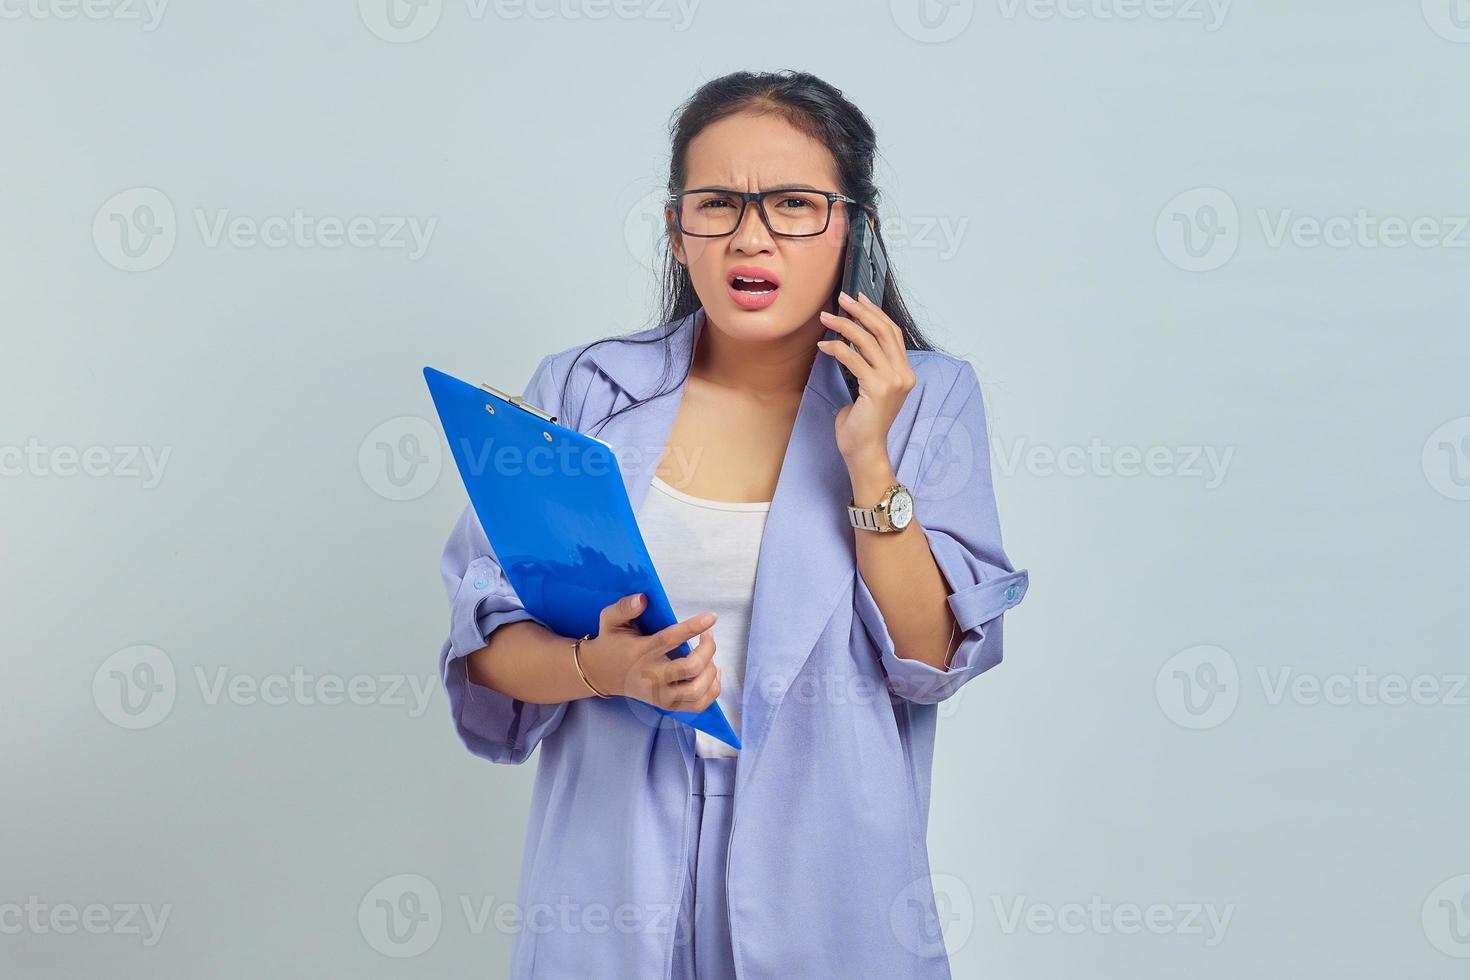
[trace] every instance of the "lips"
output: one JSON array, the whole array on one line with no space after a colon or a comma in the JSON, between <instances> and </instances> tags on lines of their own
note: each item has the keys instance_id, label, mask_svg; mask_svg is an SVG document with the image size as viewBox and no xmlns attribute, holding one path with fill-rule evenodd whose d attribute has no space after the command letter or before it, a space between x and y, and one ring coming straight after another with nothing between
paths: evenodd
<instances>
[{"instance_id":1,"label":"lips","mask_svg":"<svg viewBox=\"0 0 1470 980\"><path fill-rule=\"evenodd\" d=\"M772 292L779 288L780 280L774 273L761 267L747 266L736 266L727 272L727 284L731 289L753 293Z\"/></svg>"},{"instance_id":2,"label":"lips","mask_svg":"<svg viewBox=\"0 0 1470 980\"><path fill-rule=\"evenodd\" d=\"M772 272L761 267L749 266L735 266L727 272L727 289L735 305L747 311L755 311L763 309L775 302L780 286L779 278Z\"/></svg>"}]
</instances>

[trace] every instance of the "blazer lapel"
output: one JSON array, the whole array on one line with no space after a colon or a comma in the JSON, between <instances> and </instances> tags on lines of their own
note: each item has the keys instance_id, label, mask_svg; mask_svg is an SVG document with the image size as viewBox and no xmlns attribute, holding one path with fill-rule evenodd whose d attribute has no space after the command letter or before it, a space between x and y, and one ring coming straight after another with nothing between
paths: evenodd
<instances>
[{"instance_id":1,"label":"blazer lapel","mask_svg":"<svg viewBox=\"0 0 1470 980\"><path fill-rule=\"evenodd\" d=\"M744 782L777 710L814 647L838 600L848 593L855 571L855 551L845 509L852 492L846 466L836 446L833 428L837 410L852 401L835 358L817 353L801 400L765 526L758 559L743 690L740 734L744 750L738 780ZM645 498L668 442L686 383L687 370L706 316L702 307L681 320L668 340L673 356L673 388L615 417L596 435L615 448L630 501L636 514ZM661 343L632 344L613 342L594 346L587 354L628 396L629 401L654 395L664 366ZM671 327L668 323L630 336L640 340L662 337ZM824 337L842 339L829 328Z\"/></svg>"}]
</instances>

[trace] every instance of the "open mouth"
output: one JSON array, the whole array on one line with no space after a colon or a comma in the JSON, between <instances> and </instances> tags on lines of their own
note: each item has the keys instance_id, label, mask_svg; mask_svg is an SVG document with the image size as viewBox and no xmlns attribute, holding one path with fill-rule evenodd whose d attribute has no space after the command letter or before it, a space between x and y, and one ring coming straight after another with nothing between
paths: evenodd
<instances>
[{"instance_id":1,"label":"open mouth","mask_svg":"<svg viewBox=\"0 0 1470 980\"><path fill-rule=\"evenodd\" d=\"M774 283L766 279L756 278L748 278L736 275L731 281L732 287L738 291L758 295L773 293L779 287Z\"/></svg>"},{"instance_id":2,"label":"open mouth","mask_svg":"<svg viewBox=\"0 0 1470 980\"><path fill-rule=\"evenodd\" d=\"M780 288L780 280L767 269L751 266L737 266L727 272L727 284L733 291L753 297L770 296Z\"/></svg>"}]
</instances>

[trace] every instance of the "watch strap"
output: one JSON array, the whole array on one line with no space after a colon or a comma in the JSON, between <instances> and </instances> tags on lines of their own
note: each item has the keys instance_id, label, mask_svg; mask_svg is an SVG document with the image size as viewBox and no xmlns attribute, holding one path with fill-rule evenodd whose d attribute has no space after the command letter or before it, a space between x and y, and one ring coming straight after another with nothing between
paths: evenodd
<instances>
[{"instance_id":1,"label":"watch strap","mask_svg":"<svg viewBox=\"0 0 1470 980\"><path fill-rule=\"evenodd\" d=\"M877 520L876 510L869 508L865 508L849 505L848 510L850 522L852 527L875 531L881 530Z\"/></svg>"}]
</instances>

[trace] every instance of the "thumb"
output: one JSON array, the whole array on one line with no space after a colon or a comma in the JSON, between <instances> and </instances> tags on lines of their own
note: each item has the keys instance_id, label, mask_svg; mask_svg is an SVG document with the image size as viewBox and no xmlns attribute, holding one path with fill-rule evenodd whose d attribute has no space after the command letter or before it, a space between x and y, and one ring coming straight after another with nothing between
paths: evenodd
<instances>
[{"instance_id":1,"label":"thumb","mask_svg":"<svg viewBox=\"0 0 1470 980\"><path fill-rule=\"evenodd\" d=\"M603 613L604 626L614 626L626 624L636 618L642 611L647 602L644 593L636 593L625 597L605 609Z\"/></svg>"}]
</instances>

